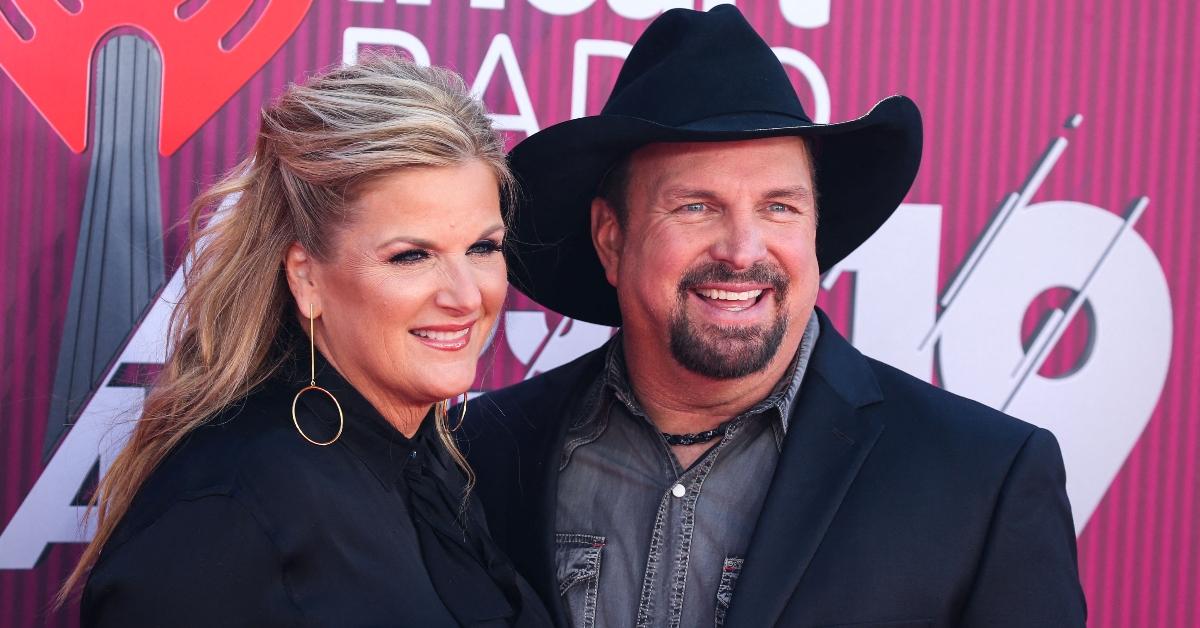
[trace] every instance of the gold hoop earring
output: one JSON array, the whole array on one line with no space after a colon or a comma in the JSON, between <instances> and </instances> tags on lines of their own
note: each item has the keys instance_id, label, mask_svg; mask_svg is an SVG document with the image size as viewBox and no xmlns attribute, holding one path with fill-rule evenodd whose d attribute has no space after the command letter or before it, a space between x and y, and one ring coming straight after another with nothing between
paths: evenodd
<instances>
[{"instance_id":1,"label":"gold hoop earring","mask_svg":"<svg viewBox=\"0 0 1200 628\"><path fill-rule=\"evenodd\" d=\"M456 432L462 427L465 422L467 411L467 407L469 399L469 392L464 394L462 405L462 411L458 423L454 426L449 428L451 432Z\"/></svg>"},{"instance_id":2,"label":"gold hoop earring","mask_svg":"<svg viewBox=\"0 0 1200 628\"><path fill-rule=\"evenodd\" d=\"M462 408L462 413L457 424L452 427L449 424L449 417L448 413L451 403L450 399L445 399L440 401L435 404L435 419L446 422L446 429L451 432L455 432L460 429L465 421L468 397L465 393Z\"/></svg>"},{"instance_id":3,"label":"gold hoop earring","mask_svg":"<svg viewBox=\"0 0 1200 628\"><path fill-rule=\"evenodd\" d=\"M293 422L297 430L304 439L317 446L329 446L339 439L343 431L345 421L343 413L339 403L334 395L327 390L316 385L315 380L315 327L313 315L313 307L310 301L309 307L310 335L310 384L298 391L293 400L292 407L292 414ZM296 405L302 395L309 391L318 391L329 397L333 402L339 416L339 424L337 432L332 439L322 442L309 437L300 426L296 412Z\"/></svg>"}]
</instances>

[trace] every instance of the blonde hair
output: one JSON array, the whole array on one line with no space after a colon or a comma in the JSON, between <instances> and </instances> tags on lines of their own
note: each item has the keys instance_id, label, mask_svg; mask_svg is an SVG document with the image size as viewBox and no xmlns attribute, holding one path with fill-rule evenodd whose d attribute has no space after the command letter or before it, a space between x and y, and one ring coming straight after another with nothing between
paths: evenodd
<instances>
[{"instance_id":1,"label":"blonde hair","mask_svg":"<svg viewBox=\"0 0 1200 628\"><path fill-rule=\"evenodd\" d=\"M503 145L481 103L472 97L460 77L447 69L417 66L398 57L372 56L355 65L330 69L288 89L273 105L263 111L254 153L194 201L190 211L189 265L184 276L185 291L173 314L169 327L170 349L163 369L149 393L132 435L103 478L91 503L99 516L96 534L55 599L61 605L89 572L146 478L182 439L272 375L286 357L271 347L294 309L282 263L287 249L295 241L317 259L327 259L338 227L351 217L346 212L357 188L373 178L407 166L446 166L477 159L490 166L498 179L506 208L512 207L513 178L505 162ZM467 491L475 479L450 432L444 412L435 411L438 436L468 478ZM211 218L223 200L237 198L215 219Z\"/></svg>"}]
</instances>

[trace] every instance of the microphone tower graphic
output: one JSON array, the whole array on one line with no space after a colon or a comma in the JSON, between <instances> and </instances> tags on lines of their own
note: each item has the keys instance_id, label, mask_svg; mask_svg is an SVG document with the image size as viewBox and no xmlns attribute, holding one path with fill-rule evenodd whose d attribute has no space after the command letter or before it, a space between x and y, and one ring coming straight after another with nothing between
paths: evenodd
<instances>
[{"instance_id":1,"label":"microphone tower graphic","mask_svg":"<svg viewBox=\"0 0 1200 628\"><path fill-rule=\"evenodd\" d=\"M146 41L134 35L120 35L106 42L97 58L92 157L75 256L70 295L57 362L43 453L48 456L102 379L165 282L158 156L162 64L158 51Z\"/></svg>"}]
</instances>

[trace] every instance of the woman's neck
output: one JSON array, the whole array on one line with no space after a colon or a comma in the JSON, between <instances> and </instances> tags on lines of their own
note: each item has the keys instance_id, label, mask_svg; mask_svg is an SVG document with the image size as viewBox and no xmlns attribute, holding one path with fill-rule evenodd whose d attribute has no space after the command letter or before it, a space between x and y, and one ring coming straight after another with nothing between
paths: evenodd
<instances>
[{"instance_id":1,"label":"woman's neck","mask_svg":"<svg viewBox=\"0 0 1200 628\"><path fill-rule=\"evenodd\" d=\"M325 359L358 393L362 395L381 416L386 421L407 438L413 438L433 404L429 403L419 404L404 401L389 393L381 386L376 385L368 375L354 370L347 364L345 369L338 361L337 357L317 339L317 347Z\"/></svg>"}]
</instances>

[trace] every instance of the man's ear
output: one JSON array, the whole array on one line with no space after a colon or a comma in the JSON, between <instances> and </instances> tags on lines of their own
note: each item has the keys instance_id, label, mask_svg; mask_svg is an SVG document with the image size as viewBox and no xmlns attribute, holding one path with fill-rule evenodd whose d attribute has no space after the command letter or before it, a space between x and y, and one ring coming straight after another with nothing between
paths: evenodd
<instances>
[{"instance_id":1,"label":"man's ear","mask_svg":"<svg viewBox=\"0 0 1200 628\"><path fill-rule=\"evenodd\" d=\"M594 247L605 270L606 277L609 283L616 287L619 267L620 255L623 245L623 229L617 217L615 209L603 198L595 197L591 205L591 234Z\"/></svg>"},{"instance_id":2,"label":"man's ear","mask_svg":"<svg viewBox=\"0 0 1200 628\"><path fill-rule=\"evenodd\" d=\"M303 317L309 316L309 309L310 303L312 308L311 314L314 318L320 316L321 308L320 291L316 280L314 260L304 247L297 242L293 242L286 251L283 262L288 284L298 310Z\"/></svg>"}]
</instances>

